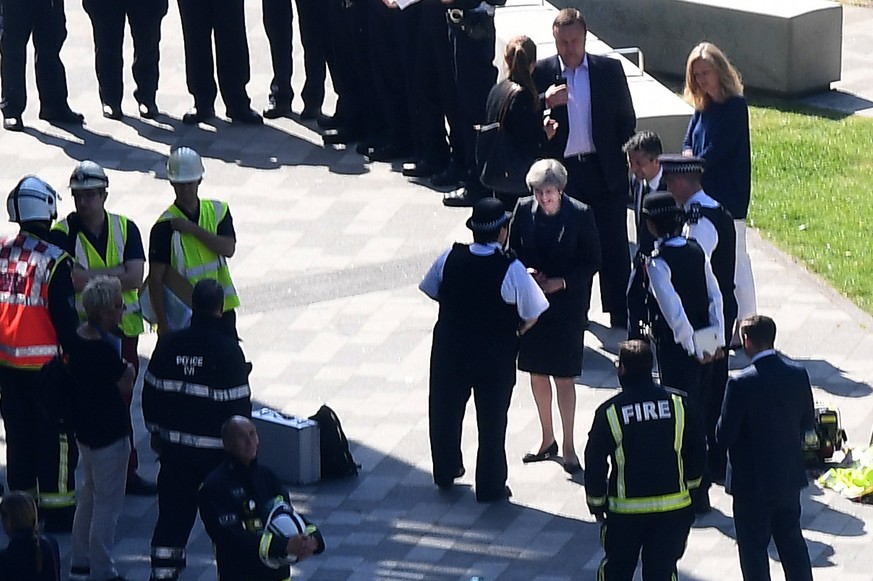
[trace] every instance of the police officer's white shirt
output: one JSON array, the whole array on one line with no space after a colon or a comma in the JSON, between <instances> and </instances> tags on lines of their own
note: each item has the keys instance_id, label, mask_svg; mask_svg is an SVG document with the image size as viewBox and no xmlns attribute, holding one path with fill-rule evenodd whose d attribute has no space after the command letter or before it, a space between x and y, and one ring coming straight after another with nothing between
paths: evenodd
<instances>
[{"instance_id":1,"label":"police officer's white shirt","mask_svg":"<svg viewBox=\"0 0 873 581\"><path fill-rule=\"evenodd\" d=\"M515 305L520 318L526 322L539 317L550 305L542 290L527 271L520 261L516 259L511 262L501 286L501 296L505 303ZM439 301L439 289L442 281L444 267L451 248L442 253L433 264L419 285L419 289L433 300ZM470 252L477 256L488 256L501 251L500 243L494 242L486 244L474 243L470 245Z\"/></svg>"},{"instance_id":2,"label":"police officer's white shirt","mask_svg":"<svg viewBox=\"0 0 873 581\"><path fill-rule=\"evenodd\" d=\"M681 233L687 238L694 238L701 246L709 261L718 245L719 239L717 230L712 222L708 218L701 216L697 223L693 224L686 222ZM686 212L690 211L692 204L698 204L704 208L715 208L719 206L718 202L709 196L701 189L687 200L683 207Z\"/></svg>"},{"instance_id":3,"label":"police officer's white shirt","mask_svg":"<svg viewBox=\"0 0 873 581\"><path fill-rule=\"evenodd\" d=\"M567 68L559 57L562 73L567 81L568 99L567 103L568 123L568 136L564 156L569 157L576 155L594 153L596 149L594 144L592 127L591 94L588 58L586 53L581 64L574 69Z\"/></svg>"},{"instance_id":4,"label":"police officer's white shirt","mask_svg":"<svg viewBox=\"0 0 873 581\"><path fill-rule=\"evenodd\" d=\"M662 257L649 257L647 261L647 272L649 276L649 292L655 297L665 321L673 332L674 341L682 346L689 355L695 355L695 348L693 338L694 330L688 319L680 298L672 284L671 269ZM704 260L704 271L709 302L708 309L710 326L717 325L719 329L724 329L723 306L723 298L709 261ZM686 238L678 236L665 240L658 240L654 243L656 249L662 246L682 247L687 244Z\"/></svg>"}]
</instances>

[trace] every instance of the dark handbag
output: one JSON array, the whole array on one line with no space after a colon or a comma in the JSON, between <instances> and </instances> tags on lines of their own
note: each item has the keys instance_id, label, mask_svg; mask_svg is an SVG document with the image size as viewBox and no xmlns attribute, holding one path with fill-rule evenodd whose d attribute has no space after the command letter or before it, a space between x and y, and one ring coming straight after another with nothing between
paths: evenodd
<instances>
[{"instance_id":1,"label":"dark handbag","mask_svg":"<svg viewBox=\"0 0 873 581\"><path fill-rule=\"evenodd\" d=\"M512 137L505 129L504 122L507 111L522 87L513 83L501 106L497 121L489 124L476 126L477 133L476 150L476 160L480 181L485 187L501 194L524 195L529 193L525 178L530 164L515 149Z\"/></svg>"}]
</instances>

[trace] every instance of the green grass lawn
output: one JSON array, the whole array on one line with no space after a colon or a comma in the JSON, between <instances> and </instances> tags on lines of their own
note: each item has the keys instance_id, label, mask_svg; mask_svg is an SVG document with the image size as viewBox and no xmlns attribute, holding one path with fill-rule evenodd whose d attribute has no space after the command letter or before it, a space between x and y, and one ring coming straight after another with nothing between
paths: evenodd
<instances>
[{"instance_id":1,"label":"green grass lawn","mask_svg":"<svg viewBox=\"0 0 873 581\"><path fill-rule=\"evenodd\" d=\"M749 221L767 238L819 274L863 309L873 315L873 119L854 116L844 117L802 108L791 108L760 100L753 100L750 110L753 158L753 190Z\"/></svg>"}]
</instances>

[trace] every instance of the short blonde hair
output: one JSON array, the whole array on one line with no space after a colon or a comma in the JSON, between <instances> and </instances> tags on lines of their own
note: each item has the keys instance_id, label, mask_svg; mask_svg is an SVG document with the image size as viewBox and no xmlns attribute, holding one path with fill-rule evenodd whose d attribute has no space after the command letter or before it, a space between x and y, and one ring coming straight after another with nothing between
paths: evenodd
<instances>
[{"instance_id":1,"label":"short blonde hair","mask_svg":"<svg viewBox=\"0 0 873 581\"><path fill-rule=\"evenodd\" d=\"M100 275L88 281L82 293L82 301L86 316L89 321L93 321L102 313L109 309L114 308L117 297L121 295L122 288L120 280L116 277Z\"/></svg>"},{"instance_id":2,"label":"short blonde hair","mask_svg":"<svg viewBox=\"0 0 873 581\"><path fill-rule=\"evenodd\" d=\"M740 74L727 57L717 46L709 42L701 42L690 53L687 61L685 78L684 99L697 110L703 110L709 105L711 97L702 90L693 78L692 67L697 61L701 60L709 62L715 70L726 98L743 95L744 88Z\"/></svg>"},{"instance_id":3,"label":"short blonde hair","mask_svg":"<svg viewBox=\"0 0 873 581\"><path fill-rule=\"evenodd\" d=\"M530 190L541 189L549 185L554 186L563 191L567 184L568 178L568 174L564 165L557 160L553 159L542 159L535 162L530 168L526 176L526 184Z\"/></svg>"}]
</instances>

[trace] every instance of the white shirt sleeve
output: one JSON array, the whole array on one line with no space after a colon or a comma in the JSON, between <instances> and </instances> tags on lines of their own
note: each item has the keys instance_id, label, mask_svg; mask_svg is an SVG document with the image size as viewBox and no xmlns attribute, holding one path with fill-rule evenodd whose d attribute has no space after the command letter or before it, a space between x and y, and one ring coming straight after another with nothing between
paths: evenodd
<instances>
[{"instance_id":1,"label":"white shirt sleeve","mask_svg":"<svg viewBox=\"0 0 873 581\"><path fill-rule=\"evenodd\" d=\"M647 260L646 266L650 282L649 290L656 300L663 316L668 325L672 329L674 341L682 346L689 355L694 355L695 351L693 338L694 330L688 319L680 298L672 284L671 277L671 271L667 263L663 259L655 257Z\"/></svg>"},{"instance_id":2,"label":"white shirt sleeve","mask_svg":"<svg viewBox=\"0 0 873 581\"><path fill-rule=\"evenodd\" d=\"M704 261L704 270L709 301L709 320L711 325L716 325L720 328L724 334L724 324L723 297L719 287L718 282L713 273L709 260ZM721 337L723 347L725 344L725 337Z\"/></svg>"},{"instance_id":3,"label":"white shirt sleeve","mask_svg":"<svg viewBox=\"0 0 873 581\"><path fill-rule=\"evenodd\" d=\"M443 272L446 261L451 249L443 252L435 261L427 272L419 285L419 290L435 301L439 301L439 290L443 276Z\"/></svg>"},{"instance_id":4,"label":"white shirt sleeve","mask_svg":"<svg viewBox=\"0 0 873 581\"><path fill-rule=\"evenodd\" d=\"M515 260L510 264L501 286L501 295L505 303L515 305L520 318L525 321L529 321L538 317L549 308L549 303L543 291L528 272L520 261Z\"/></svg>"},{"instance_id":5,"label":"white shirt sleeve","mask_svg":"<svg viewBox=\"0 0 873 581\"><path fill-rule=\"evenodd\" d=\"M682 233L684 237L694 239L699 243L709 261L719 242L718 233L713 223L708 218L702 217L694 224L685 223Z\"/></svg>"}]
</instances>

